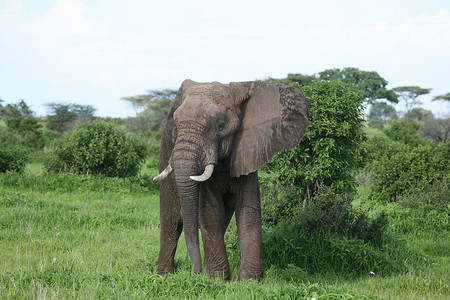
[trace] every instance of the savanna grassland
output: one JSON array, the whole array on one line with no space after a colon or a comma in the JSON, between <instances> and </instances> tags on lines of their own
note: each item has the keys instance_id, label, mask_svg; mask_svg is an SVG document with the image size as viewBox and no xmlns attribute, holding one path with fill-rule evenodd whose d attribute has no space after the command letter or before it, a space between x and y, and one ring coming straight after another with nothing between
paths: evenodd
<instances>
[{"instance_id":1,"label":"savanna grassland","mask_svg":"<svg viewBox=\"0 0 450 300\"><path fill-rule=\"evenodd\" d=\"M292 264L283 268L274 263L265 263L266 275L263 283L251 281L237 282L238 252L234 246L236 240L228 235L230 261L234 275L230 283L191 273L189 258L182 238L180 240L176 258L176 273L162 278L154 273L159 246L159 202L157 189L130 180L89 176L56 174L50 175L40 173L39 164L35 163L23 174L8 173L0 174L0 293L4 299L103 299L108 298L131 299L149 298L226 299L404 299L448 299L449 293L448 277L449 271L448 223L442 224L440 233L434 230L432 216L425 216L393 206L387 207L392 219L389 229L396 240L384 246L394 248L390 261L408 265L408 269L391 271L385 270L380 275L370 270L352 273L327 270L323 272L309 270L307 263L303 268ZM313 260L330 259L328 255L320 254L321 242L317 239L306 247L315 247L319 254ZM342 247L342 254L336 253L335 260L345 260L353 249ZM269 240L264 240L265 247L278 247ZM448 217L441 216L440 222L448 222ZM356 261L352 267L356 269L360 262ZM364 188L360 187L360 193L363 198ZM377 259L368 255L366 259ZM272 261L267 256L264 261Z\"/></svg>"},{"instance_id":2,"label":"savanna grassland","mask_svg":"<svg viewBox=\"0 0 450 300\"><path fill-rule=\"evenodd\" d=\"M224 237L232 273L230 282L192 273L183 235L179 240L174 273L161 277L154 272L159 250L159 186L150 179L158 173L157 167L162 126L176 92L172 90L151 91L146 95L125 98L135 106L136 117L117 119L93 117L94 107L74 104L51 104L52 114L37 118L23 100L16 104L0 104L0 257L0 299L450 299L449 195L450 175L450 118L436 119L431 112L415 107L400 117L393 106L377 100L382 99L395 103L404 91L415 91L418 87L403 87L402 91L385 90L387 82L376 73L347 68L327 70L311 77L295 73L282 80L271 79L299 88L310 101L310 125L301 143L294 149L280 153L259 171L260 178L265 276L263 282L237 280L240 257L236 228L233 219ZM368 116L364 111L364 103L372 103Z\"/></svg>"}]
</instances>

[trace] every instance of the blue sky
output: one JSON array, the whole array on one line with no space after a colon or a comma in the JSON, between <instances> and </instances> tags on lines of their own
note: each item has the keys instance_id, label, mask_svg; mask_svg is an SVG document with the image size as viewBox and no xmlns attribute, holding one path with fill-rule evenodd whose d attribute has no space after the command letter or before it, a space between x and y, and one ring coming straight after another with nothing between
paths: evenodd
<instances>
[{"instance_id":1,"label":"blue sky","mask_svg":"<svg viewBox=\"0 0 450 300\"><path fill-rule=\"evenodd\" d=\"M376 71L389 82L389 88L406 85L414 85L433 89L431 94L420 98L424 107L440 117L449 116L450 104L430 101L432 97L450 92L450 1L446 0L375 0L358 1L354 0L320 0L310 1L296 0L259 1L247 0L208 1L80 0L0 0L0 97L8 103L15 103L23 98L39 116L47 113L44 104L48 102L89 104L98 109L96 114L100 116L126 117L135 113L120 97L144 94L148 89L177 88L186 77L198 81L246 81L270 77L283 78L289 73L313 74L329 68L355 67L368 71ZM398 111L405 108L401 105L397 105Z\"/></svg>"}]
</instances>

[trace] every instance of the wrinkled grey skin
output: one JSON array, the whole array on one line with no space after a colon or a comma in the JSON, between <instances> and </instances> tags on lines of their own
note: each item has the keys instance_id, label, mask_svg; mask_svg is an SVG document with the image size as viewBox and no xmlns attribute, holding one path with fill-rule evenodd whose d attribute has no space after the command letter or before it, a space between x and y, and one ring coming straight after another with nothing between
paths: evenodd
<instances>
[{"instance_id":1,"label":"wrinkled grey skin","mask_svg":"<svg viewBox=\"0 0 450 300\"><path fill-rule=\"evenodd\" d=\"M299 90L280 84L265 82L248 82L221 84L217 82L207 83L197 83L187 79L180 87L162 133L159 167L161 173L169 164L171 169L156 179L161 182L160 191L160 217L161 227L160 250L156 270L160 275L173 271L176 246L183 227L188 251L194 272L209 273L211 277L230 278L230 269L225 249L224 234L234 212L236 213L237 230L241 254L241 263L238 275L239 279L248 278L263 279L261 211L257 171L261 166L270 161L277 152L295 147L303 137L308 124L309 102ZM210 178L203 182L194 181L192 176L202 175L207 165L214 165L214 170ZM204 248L204 260L202 268L198 228L201 230Z\"/></svg>"}]
</instances>

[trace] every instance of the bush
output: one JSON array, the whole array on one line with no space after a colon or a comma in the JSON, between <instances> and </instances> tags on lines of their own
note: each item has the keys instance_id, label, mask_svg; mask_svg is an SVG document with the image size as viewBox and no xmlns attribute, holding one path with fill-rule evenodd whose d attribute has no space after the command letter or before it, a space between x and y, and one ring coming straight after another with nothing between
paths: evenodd
<instances>
[{"instance_id":1,"label":"bush","mask_svg":"<svg viewBox=\"0 0 450 300\"><path fill-rule=\"evenodd\" d=\"M287 224L281 224L275 228L266 229L263 233L263 258L266 266L274 265L284 269L290 265L294 265L311 273L327 274L325 273L338 274L346 276L358 276L372 272L384 274L389 274L408 271L408 264L415 263L423 261L423 257L411 250L402 242L391 240L388 247L380 247L351 236L328 232L318 232L312 235L296 231Z\"/></svg>"},{"instance_id":2,"label":"bush","mask_svg":"<svg viewBox=\"0 0 450 300\"><path fill-rule=\"evenodd\" d=\"M361 157L360 146L365 139L363 128L364 121L362 117L364 108L356 90L353 86L339 81L326 82L320 81L304 87L297 86L311 102L310 111L310 124L302 141L297 147L289 151L285 151L276 155L272 163L266 165L265 169L277 175L278 182L292 185L298 195L308 200L320 193L323 187L329 187L337 194L354 191L356 182L351 172L358 166Z\"/></svg>"},{"instance_id":3,"label":"bush","mask_svg":"<svg viewBox=\"0 0 450 300\"><path fill-rule=\"evenodd\" d=\"M42 133L42 125L38 123L37 119L32 117L28 118L17 117L6 120L6 124L9 131L15 135L15 144L18 145L35 150L43 149L44 145L44 141Z\"/></svg>"},{"instance_id":4,"label":"bush","mask_svg":"<svg viewBox=\"0 0 450 300\"><path fill-rule=\"evenodd\" d=\"M111 124L98 122L88 122L88 123L77 125L72 132L61 141L56 144L53 152L45 162L45 169L51 172L63 172L81 174L102 174L109 177L124 177L135 176L139 171L146 157L146 148L144 144L136 139L131 137L127 137L125 131L117 129Z\"/></svg>"},{"instance_id":5,"label":"bush","mask_svg":"<svg viewBox=\"0 0 450 300\"><path fill-rule=\"evenodd\" d=\"M25 150L18 148L8 148L4 149L0 149L0 173L8 172L9 171L14 172L18 172L20 173L24 171L27 160L28 160L27 153Z\"/></svg>"},{"instance_id":6,"label":"bush","mask_svg":"<svg viewBox=\"0 0 450 300\"><path fill-rule=\"evenodd\" d=\"M369 168L372 174L373 183L372 192L372 198L385 201L396 201L401 195L426 189L428 185L446 178L450 171L450 163L448 153L450 153L450 142L437 144L432 142L414 147L385 139L374 139L372 142L383 145L379 149L380 153L372 156L375 159L369 163Z\"/></svg>"},{"instance_id":7,"label":"bush","mask_svg":"<svg viewBox=\"0 0 450 300\"><path fill-rule=\"evenodd\" d=\"M391 140L400 142L408 145L415 146L419 145L423 142L418 133L420 126L419 122L407 122L404 120L399 120L391 122L389 127L386 127L383 131Z\"/></svg>"},{"instance_id":8,"label":"bush","mask_svg":"<svg viewBox=\"0 0 450 300\"><path fill-rule=\"evenodd\" d=\"M443 179L429 184L428 183L423 186L420 186L413 188L406 193L401 195L398 200L399 204L405 207L419 210L425 213L429 213L433 211L444 213L448 213L449 207L449 199L450 191L449 187L450 183L450 176Z\"/></svg>"}]
</instances>

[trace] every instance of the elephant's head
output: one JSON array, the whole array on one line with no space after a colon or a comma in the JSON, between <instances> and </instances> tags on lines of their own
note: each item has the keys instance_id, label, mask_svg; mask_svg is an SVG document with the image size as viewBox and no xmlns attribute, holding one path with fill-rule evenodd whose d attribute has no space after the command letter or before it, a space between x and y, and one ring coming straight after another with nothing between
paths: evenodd
<instances>
[{"instance_id":1,"label":"elephant's head","mask_svg":"<svg viewBox=\"0 0 450 300\"><path fill-rule=\"evenodd\" d=\"M217 82L207 83L197 83L186 79L179 89L165 126L166 133L174 145L167 167L161 174L155 177L155 181L161 181L173 171L180 199L186 242L191 261L195 272L201 272L201 261L198 237L198 182L206 181L210 178L219 163L229 169L230 177L238 177L254 172L271 160L277 152L295 147L303 137L308 124L309 102L300 91L282 84L266 82L247 82L223 84Z\"/></svg>"}]
</instances>

